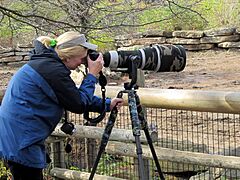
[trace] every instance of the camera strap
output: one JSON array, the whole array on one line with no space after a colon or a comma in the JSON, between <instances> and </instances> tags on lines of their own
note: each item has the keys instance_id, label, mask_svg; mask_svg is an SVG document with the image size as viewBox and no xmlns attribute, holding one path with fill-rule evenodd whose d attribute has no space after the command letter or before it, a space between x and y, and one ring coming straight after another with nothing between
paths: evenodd
<instances>
[{"instance_id":1,"label":"camera strap","mask_svg":"<svg viewBox=\"0 0 240 180\"><path fill-rule=\"evenodd\" d=\"M89 125L94 126L98 123L102 121L104 119L106 112L105 102L106 100L106 93L105 95L106 91L105 87L107 84L107 80L103 73L102 72L101 70L99 73L99 85L101 86L102 98L102 111L101 113L98 117L94 118L90 118L89 115L89 111L87 107L87 109L84 113L84 117L87 121L85 125Z\"/></svg>"},{"instance_id":2,"label":"camera strap","mask_svg":"<svg viewBox=\"0 0 240 180\"><path fill-rule=\"evenodd\" d=\"M64 123L67 123L68 121L68 114L66 109L64 109Z\"/></svg>"},{"instance_id":3,"label":"camera strap","mask_svg":"<svg viewBox=\"0 0 240 180\"><path fill-rule=\"evenodd\" d=\"M68 121L68 113L66 109L64 109L64 122L60 129L65 133L71 135L75 132L76 129L75 128L73 123L69 122Z\"/></svg>"}]
</instances>

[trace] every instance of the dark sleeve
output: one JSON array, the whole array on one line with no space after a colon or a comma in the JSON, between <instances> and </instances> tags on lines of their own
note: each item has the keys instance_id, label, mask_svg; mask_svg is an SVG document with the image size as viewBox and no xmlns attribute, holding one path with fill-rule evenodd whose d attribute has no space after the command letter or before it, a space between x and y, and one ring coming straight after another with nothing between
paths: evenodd
<instances>
[{"instance_id":1,"label":"dark sleeve","mask_svg":"<svg viewBox=\"0 0 240 180\"><path fill-rule=\"evenodd\" d=\"M86 107L93 105L93 100L95 88L96 79L93 75L89 74L88 74L82 82L80 88L77 88L76 85L69 75L60 77L57 79L52 87L54 91L55 92L59 102L65 109L75 113L82 113L85 111Z\"/></svg>"},{"instance_id":2,"label":"dark sleeve","mask_svg":"<svg viewBox=\"0 0 240 180\"><path fill-rule=\"evenodd\" d=\"M98 97L99 96L94 96L92 101L92 105L90 106L89 107L89 111L91 112L95 112L102 113L102 98ZM106 98L105 101L105 109L108 113L110 110L111 99L110 98Z\"/></svg>"},{"instance_id":3,"label":"dark sleeve","mask_svg":"<svg viewBox=\"0 0 240 180\"><path fill-rule=\"evenodd\" d=\"M96 77L91 74L88 74L84 79L81 84L81 85L78 89L73 81L70 76L69 75L69 79L66 82L67 86L63 84L63 87L65 87L65 89L60 89L63 91L57 94L58 93L56 93L60 103L62 104L64 108L72 112L77 113L82 113L87 109L91 112L97 112L101 113L102 111L102 98L98 97L99 96L94 96L95 86L95 85L97 81ZM106 98L105 103L105 107L106 111L110 111L110 106L111 100L110 98ZM60 82L64 82L64 79L63 81ZM60 90L55 90L58 91Z\"/></svg>"}]
</instances>

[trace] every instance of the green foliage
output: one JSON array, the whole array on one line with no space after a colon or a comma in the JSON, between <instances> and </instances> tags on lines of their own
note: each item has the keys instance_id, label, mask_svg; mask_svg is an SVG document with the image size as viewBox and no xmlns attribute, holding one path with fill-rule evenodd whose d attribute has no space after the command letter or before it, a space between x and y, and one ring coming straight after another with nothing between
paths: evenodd
<instances>
[{"instance_id":1,"label":"green foliage","mask_svg":"<svg viewBox=\"0 0 240 180\"><path fill-rule=\"evenodd\" d=\"M141 24L146 24L150 22L156 21L156 23L143 26L139 28L139 31L145 31L150 29L167 30L202 30L211 28L216 27L229 26L233 26L238 27L240 24L240 13L239 15L240 7L240 3L235 1L229 0L204 0L200 1L192 0L178 0L176 4L169 2L169 4L166 4L159 8L153 8L143 11L138 17Z\"/></svg>"},{"instance_id":2,"label":"green foliage","mask_svg":"<svg viewBox=\"0 0 240 180\"><path fill-rule=\"evenodd\" d=\"M6 179L11 177L11 173L10 172L4 165L3 161L0 161L0 180L2 178L6 178Z\"/></svg>"},{"instance_id":3,"label":"green foliage","mask_svg":"<svg viewBox=\"0 0 240 180\"><path fill-rule=\"evenodd\" d=\"M103 174L111 176L115 175L122 172L120 171L123 170L130 166L130 163L126 161L114 159L116 158L112 155L106 154L104 154L100 160L98 164L98 169L97 167L98 174L105 175ZM127 173L126 171L125 173Z\"/></svg>"},{"instance_id":4,"label":"green foliage","mask_svg":"<svg viewBox=\"0 0 240 180\"><path fill-rule=\"evenodd\" d=\"M214 28L221 27L234 26L236 27L240 25L239 23L240 17L239 10L240 6L239 2L238 2L231 0L207 0L199 1L201 2L195 4L195 0L190 0L187 2L194 4L194 5L193 8L191 9L195 12L185 13L183 14L182 19L182 23L183 23L187 24L188 28L183 27L183 29L201 29L199 30ZM181 4L184 5L185 1L186 0L181 0ZM206 21L206 22L202 19L203 17Z\"/></svg>"},{"instance_id":5,"label":"green foliage","mask_svg":"<svg viewBox=\"0 0 240 180\"><path fill-rule=\"evenodd\" d=\"M78 167L74 166L72 166L69 168L70 170L81 171Z\"/></svg>"},{"instance_id":6,"label":"green foliage","mask_svg":"<svg viewBox=\"0 0 240 180\"><path fill-rule=\"evenodd\" d=\"M93 43L97 45L98 45L98 49L99 51L103 51L114 50L115 48L114 43L114 39L112 35L108 33L104 32L93 31L90 35L92 37L98 36L97 37L96 41L95 39L91 39L91 43Z\"/></svg>"},{"instance_id":7,"label":"green foliage","mask_svg":"<svg viewBox=\"0 0 240 180\"><path fill-rule=\"evenodd\" d=\"M24 11L29 9L30 8L30 4L19 1L13 1L9 4L9 8L14 9L18 11Z\"/></svg>"},{"instance_id":8,"label":"green foliage","mask_svg":"<svg viewBox=\"0 0 240 180\"><path fill-rule=\"evenodd\" d=\"M201 16L194 11L199 9L200 4L195 4L197 5L193 6L193 12L186 8L192 4L191 1L182 0L178 0L178 4L171 3L163 5L161 8L152 9L152 8L148 10L143 12L139 17L140 18L140 22L145 23L156 21L157 23L152 24L148 25L141 29L141 31L145 31L147 29L172 30L179 29L203 29L206 24L206 23L203 18L199 17Z\"/></svg>"},{"instance_id":9,"label":"green foliage","mask_svg":"<svg viewBox=\"0 0 240 180\"><path fill-rule=\"evenodd\" d=\"M204 16L205 16L208 18L209 22L208 27L212 27L229 26L239 26L240 15L239 13L240 5L238 0L238 2L230 0L211 0L209 1L204 1L203 6L204 8L205 6L205 11L202 12Z\"/></svg>"},{"instance_id":10,"label":"green foliage","mask_svg":"<svg viewBox=\"0 0 240 180\"><path fill-rule=\"evenodd\" d=\"M170 12L169 11L166 7L162 6L164 7L151 9L146 10L139 14L138 19L139 17L139 22L142 24L147 24L147 23L156 21L158 22L153 24L147 25L143 26L145 27L140 27L139 29L140 33L141 31L145 31L147 29L165 29L165 25L167 20L162 20L164 16L165 17L170 16Z\"/></svg>"},{"instance_id":11,"label":"green foliage","mask_svg":"<svg viewBox=\"0 0 240 180\"><path fill-rule=\"evenodd\" d=\"M5 16L1 22L0 31L0 36L3 38L16 38L21 40L25 40L20 38L24 37L25 39L26 35L31 41L33 37L29 37L29 34L33 36L35 32L35 28L31 26L31 22L29 21L29 24L22 23L18 16L13 14L11 14L12 18ZM48 2L38 1L37 2L33 4L20 1L9 1L7 7L13 10L18 12L16 13L22 14L21 12L27 11L30 9L35 9L34 5L35 6L39 7L37 8L39 14L43 14L48 18L54 20L61 20L62 17L65 16L65 13L59 9L55 8L46 8L51 6ZM29 20L35 20L30 16L28 16ZM41 27L41 21L39 21L39 27ZM56 28L56 33L60 30Z\"/></svg>"},{"instance_id":12,"label":"green foliage","mask_svg":"<svg viewBox=\"0 0 240 180\"><path fill-rule=\"evenodd\" d=\"M240 24L240 0L236 1L230 0L188 0L166 1L158 2L162 5L148 3L132 1L127 2L123 0L118 1L113 3L107 0L101 0L93 4L86 15L87 22L91 24L87 26L94 26L97 30L91 29L88 31L90 37L96 37L96 40L91 38L91 42L98 44L100 50L106 50L106 51L114 49L114 37L120 34L127 33L142 32L153 29L160 30L173 30L177 29L190 30L202 30L215 27L228 26L233 26L238 27ZM63 21L67 15L63 10L46 1L37 1L33 3L28 3L18 0L16 1L8 1L7 7L14 10L18 10L19 13L32 9L36 9L39 14L44 15L46 18ZM20 38L27 34L34 34L35 29L29 24L24 24L18 20L17 15L12 15L13 19L9 19L6 15L1 22L0 33L1 38L12 37L22 39ZM59 34L70 29L61 29L60 27L54 26L53 31ZM43 26L40 19L29 19L39 22L39 27ZM137 26L125 26L132 23ZM111 30L107 29L111 26ZM97 9L101 11L97 11L97 16L96 13ZM106 28L100 29L105 26Z\"/></svg>"},{"instance_id":13,"label":"green foliage","mask_svg":"<svg viewBox=\"0 0 240 180\"><path fill-rule=\"evenodd\" d=\"M11 37L12 33L10 29L9 28L7 18L4 18L1 24L0 29L0 37L4 38L5 37Z\"/></svg>"}]
</instances>

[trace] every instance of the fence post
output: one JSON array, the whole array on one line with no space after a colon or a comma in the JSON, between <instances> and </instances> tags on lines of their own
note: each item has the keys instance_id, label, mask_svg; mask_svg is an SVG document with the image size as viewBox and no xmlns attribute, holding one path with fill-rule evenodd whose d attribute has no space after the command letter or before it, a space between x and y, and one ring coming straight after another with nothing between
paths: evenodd
<instances>
[{"instance_id":1,"label":"fence post","mask_svg":"<svg viewBox=\"0 0 240 180\"><path fill-rule=\"evenodd\" d=\"M98 151L97 146L97 141L93 139L88 139L86 140L87 144L87 160L88 168L89 172L90 172L94 164L97 154Z\"/></svg>"},{"instance_id":2,"label":"fence post","mask_svg":"<svg viewBox=\"0 0 240 180\"><path fill-rule=\"evenodd\" d=\"M65 167L64 158L64 142L62 141L57 141L59 142L54 142L50 144L50 150L51 148L50 157L52 162L52 166L54 167L67 168ZM58 178L54 178L54 180L59 180Z\"/></svg>"}]
</instances>

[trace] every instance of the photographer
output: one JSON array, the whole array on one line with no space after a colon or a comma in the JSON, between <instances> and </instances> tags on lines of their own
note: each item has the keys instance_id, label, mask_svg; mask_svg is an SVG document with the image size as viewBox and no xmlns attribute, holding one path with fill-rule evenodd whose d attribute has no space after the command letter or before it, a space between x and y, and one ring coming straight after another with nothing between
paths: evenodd
<instances>
[{"instance_id":1,"label":"photographer","mask_svg":"<svg viewBox=\"0 0 240 180\"><path fill-rule=\"evenodd\" d=\"M42 169L46 167L46 153L44 143L45 139L50 135L62 117L64 109L72 112L82 114L87 109L93 112L101 112L102 108L102 99L94 95L95 85L98 82L96 77L103 67L104 62L101 52L96 61L92 61L87 54L88 50L95 50L97 46L87 42L85 36L76 32L69 31L59 36L56 40L45 36L38 37L34 44L34 48L30 53L30 58L29 62L19 69L12 78L8 85L7 89L0 108L0 158L7 160L12 174L15 180L38 180L43 179ZM76 69L79 65L87 62L89 72L78 89L70 76L71 70ZM120 98L115 98L111 100L106 97L106 110L110 111L116 104L119 109L122 105L124 101Z\"/></svg>"}]
</instances>

